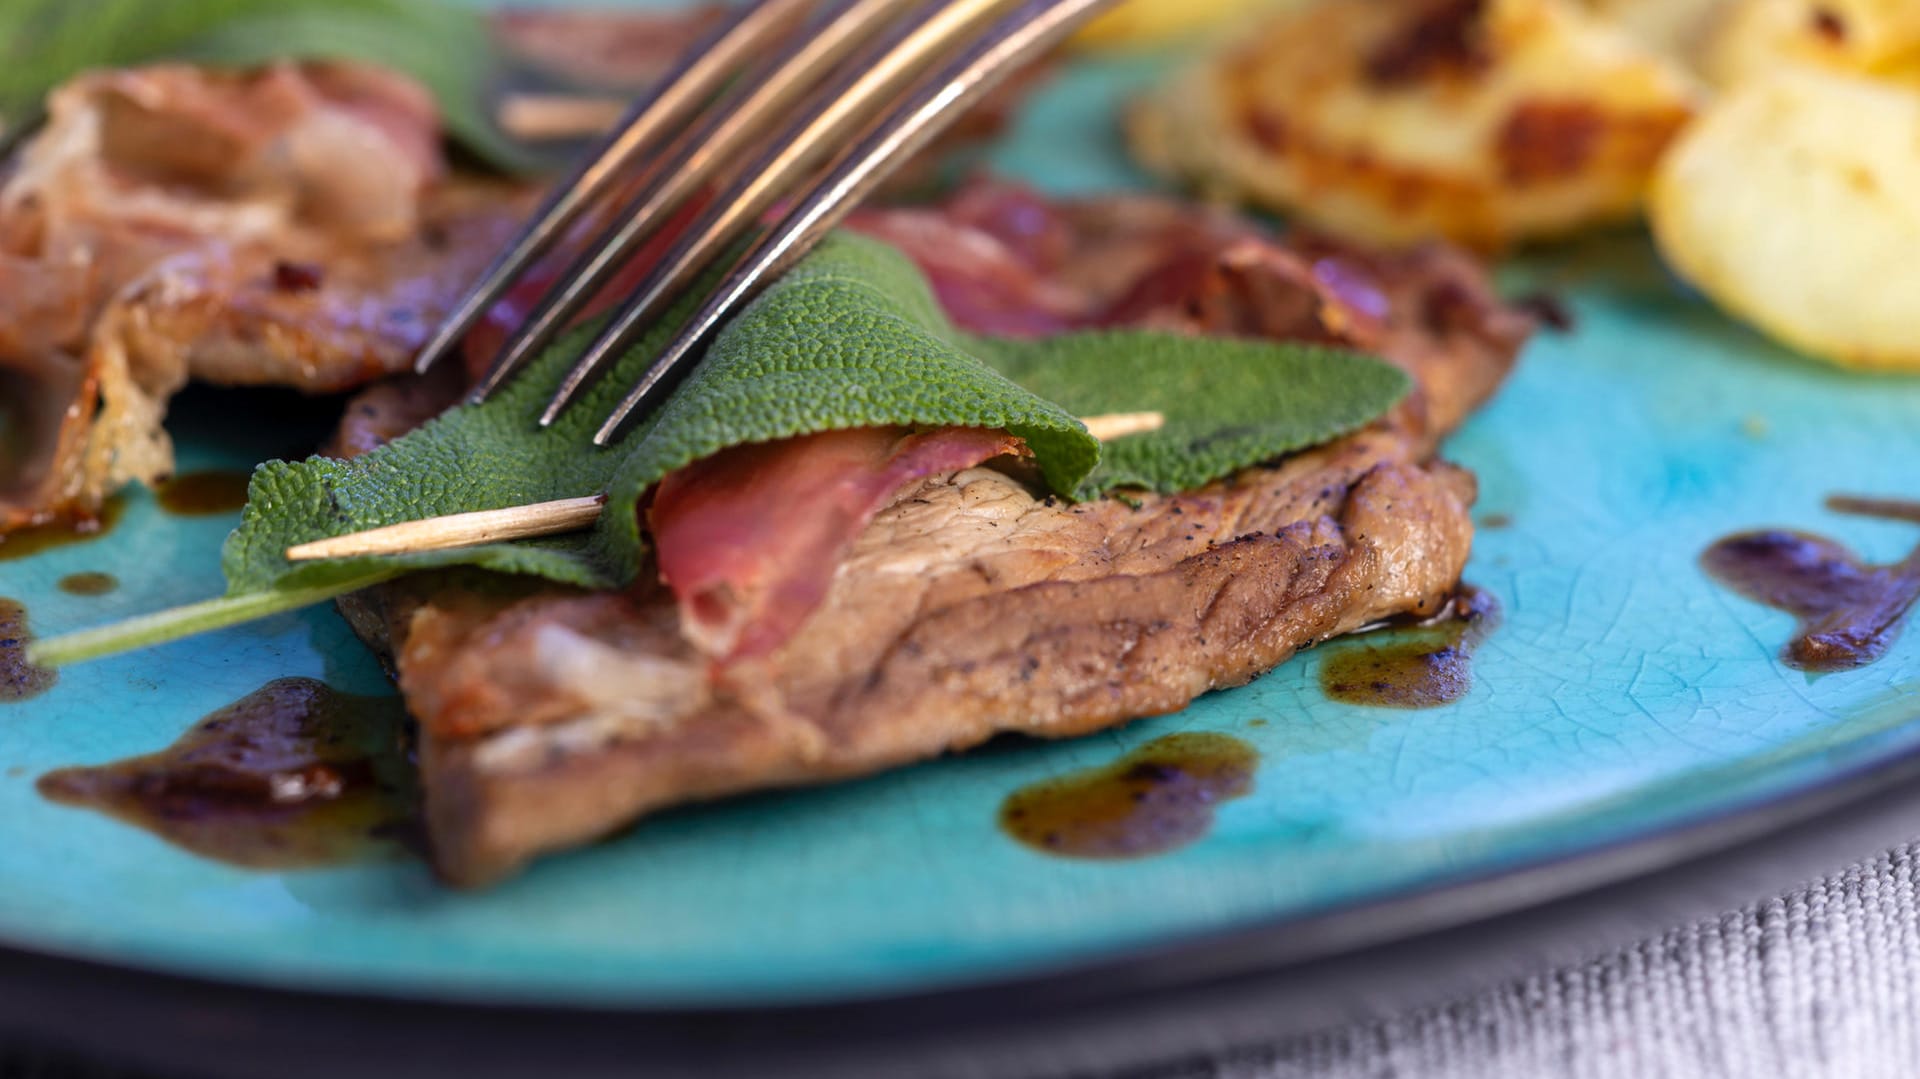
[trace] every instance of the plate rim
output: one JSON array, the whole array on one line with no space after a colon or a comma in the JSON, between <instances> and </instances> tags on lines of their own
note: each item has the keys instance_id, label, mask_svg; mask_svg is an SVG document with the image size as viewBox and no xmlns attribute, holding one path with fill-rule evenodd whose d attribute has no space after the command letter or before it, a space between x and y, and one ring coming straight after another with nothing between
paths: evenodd
<instances>
[{"instance_id":1,"label":"plate rim","mask_svg":"<svg viewBox=\"0 0 1920 1079\"><path fill-rule=\"evenodd\" d=\"M1611 889L1640 887L1701 860L1737 856L1789 831L1853 813L1920 775L1920 742L1907 742L1736 805L1712 806L1671 824L1347 904L1123 946L1010 974L991 974L916 988L851 993L805 1000L688 1004L463 996L387 987L302 987L275 980L193 973L110 959L64 954L0 937L0 1030L69 1044L108 1028L122 1039L114 1047L177 1065L198 1034L214 1031L217 1059L204 1044L189 1062L222 1075L232 1068L231 1047L313 1026L316 1016L362 1031L394 1026L385 1044L411 1030L490 1031L488 1046L536 1038L540 1030L593 1035L601 1052L609 1035L622 1052L601 1058L599 1066L631 1068L636 1044L661 1067L711 1069L715 1035L753 1046L754 1059L818 1049L820 1031L867 1046L952 1038L959 1032L1034 1021L1264 982L1432 939L1491 932L1521 915L1582 902ZM182 1037L181 1014L205 1029ZM464 1049L486 1075L488 1060Z\"/></svg>"}]
</instances>

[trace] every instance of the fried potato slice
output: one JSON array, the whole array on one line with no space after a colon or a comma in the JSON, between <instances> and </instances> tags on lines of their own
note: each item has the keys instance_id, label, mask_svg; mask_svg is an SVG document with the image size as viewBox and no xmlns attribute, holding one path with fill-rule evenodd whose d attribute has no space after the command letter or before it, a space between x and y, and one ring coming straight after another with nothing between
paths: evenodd
<instances>
[{"instance_id":1,"label":"fried potato slice","mask_svg":"<svg viewBox=\"0 0 1920 1079\"><path fill-rule=\"evenodd\" d=\"M1487 250L1635 215L1658 154L1695 109L1698 87L1688 72L1565 0L1314 0L1261 26L1248 41L1229 47L1134 108L1128 123L1136 154L1152 168L1186 178L1212 194L1240 198L1296 215L1312 225L1370 242L1405 242L1438 235Z\"/></svg>"},{"instance_id":2,"label":"fried potato slice","mask_svg":"<svg viewBox=\"0 0 1920 1079\"><path fill-rule=\"evenodd\" d=\"M1723 94L1680 139L1660 167L1649 206L1656 241L1670 265L1724 308L1786 344L1846 367L1920 370L1920 276L1913 273L1913 253L1920 248L1920 88L1817 67L1789 67L1742 82Z\"/></svg>"}]
</instances>

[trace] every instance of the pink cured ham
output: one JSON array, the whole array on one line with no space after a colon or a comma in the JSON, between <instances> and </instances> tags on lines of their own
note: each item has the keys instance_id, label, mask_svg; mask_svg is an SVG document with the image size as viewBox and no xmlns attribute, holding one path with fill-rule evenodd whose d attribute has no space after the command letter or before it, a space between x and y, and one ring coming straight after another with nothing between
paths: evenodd
<instances>
[{"instance_id":1,"label":"pink cured ham","mask_svg":"<svg viewBox=\"0 0 1920 1079\"><path fill-rule=\"evenodd\" d=\"M903 427L866 427L736 447L677 470L660 482L649 514L660 572L681 607L683 634L706 655L722 663L765 655L782 645L824 599L836 569L857 536L902 487L927 476L961 470L1021 449L1021 442L1006 432L973 428L940 428L918 433Z\"/></svg>"}]
</instances>

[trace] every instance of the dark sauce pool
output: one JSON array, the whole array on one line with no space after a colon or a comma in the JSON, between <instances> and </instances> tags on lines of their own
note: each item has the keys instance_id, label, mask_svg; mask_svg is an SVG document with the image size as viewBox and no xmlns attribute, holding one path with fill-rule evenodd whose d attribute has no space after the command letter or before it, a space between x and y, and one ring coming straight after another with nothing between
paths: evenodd
<instances>
[{"instance_id":1,"label":"dark sauce pool","mask_svg":"<svg viewBox=\"0 0 1920 1079\"><path fill-rule=\"evenodd\" d=\"M243 508L247 501L247 490L250 474L243 471L202 471L181 474L161 484L156 491L156 499L165 512L178 516L203 516L229 512Z\"/></svg>"},{"instance_id":2,"label":"dark sauce pool","mask_svg":"<svg viewBox=\"0 0 1920 1079\"><path fill-rule=\"evenodd\" d=\"M115 496L106 500L97 519L79 522L58 522L18 530L0 536L0 561L23 559L50 549L96 540L111 532L121 518L126 503L123 497Z\"/></svg>"},{"instance_id":3,"label":"dark sauce pool","mask_svg":"<svg viewBox=\"0 0 1920 1079\"><path fill-rule=\"evenodd\" d=\"M1004 801L998 823L1013 838L1040 851L1061 856L1092 859L1123 859L1152 855L1180 848L1202 837L1210 828L1218 805L1251 792L1258 754L1250 745L1229 735L1205 732L1183 732L1156 738L1109 765L1045 781L1016 791Z\"/></svg>"},{"instance_id":4,"label":"dark sauce pool","mask_svg":"<svg viewBox=\"0 0 1920 1079\"><path fill-rule=\"evenodd\" d=\"M1500 606L1492 594L1465 584L1442 615L1425 623L1367 634L1362 645L1334 652L1322 663L1319 676L1323 693L1336 700L1359 705L1412 709L1441 706L1464 698L1473 686L1472 657L1475 650L1500 623Z\"/></svg>"},{"instance_id":5,"label":"dark sauce pool","mask_svg":"<svg viewBox=\"0 0 1920 1079\"><path fill-rule=\"evenodd\" d=\"M1881 659L1896 640L1912 607L1920 597L1920 546L1897 564L1868 564L1847 547L1822 535L1779 529L1737 533L1715 542L1701 557L1702 568L1717 582L1748 598L1794 615L1799 620L1793 636L1780 652L1782 662L1795 669L1823 673L1855 669ZM1828 506L1836 511L1920 523L1920 503L1837 497L1828 499Z\"/></svg>"},{"instance_id":6,"label":"dark sauce pool","mask_svg":"<svg viewBox=\"0 0 1920 1079\"><path fill-rule=\"evenodd\" d=\"M12 599L0 598L0 704L18 702L37 696L53 686L58 677L55 671L28 663L25 652L31 639L25 606Z\"/></svg>"},{"instance_id":7,"label":"dark sauce pool","mask_svg":"<svg viewBox=\"0 0 1920 1079\"><path fill-rule=\"evenodd\" d=\"M79 596L97 596L109 594L117 589L119 584L118 579L110 573L94 571L85 571L64 576L56 583L62 592Z\"/></svg>"},{"instance_id":8,"label":"dark sauce pool","mask_svg":"<svg viewBox=\"0 0 1920 1079\"><path fill-rule=\"evenodd\" d=\"M313 679L289 678L276 680L199 721L172 745L158 752L97 766L65 768L40 776L36 787L43 796L61 804L92 809L144 829L196 854L248 868L281 869L335 864L388 852L413 818L408 771L397 749L401 709L398 700L345 695Z\"/></svg>"}]
</instances>

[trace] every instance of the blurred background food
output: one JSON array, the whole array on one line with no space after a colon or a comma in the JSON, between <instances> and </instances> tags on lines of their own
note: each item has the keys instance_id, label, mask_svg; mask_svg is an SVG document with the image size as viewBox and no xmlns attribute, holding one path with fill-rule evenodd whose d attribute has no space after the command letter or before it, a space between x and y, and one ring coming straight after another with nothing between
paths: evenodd
<instances>
[{"instance_id":1,"label":"blurred background food","mask_svg":"<svg viewBox=\"0 0 1920 1079\"><path fill-rule=\"evenodd\" d=\"M1658 171L1648 216L1660 250L1671 266L1728 312L1801 352L1852 368L1920 371L1920 280L1911 269L1913 251L1920 247L1920 4L1912 0L1743 0L1722 5L1700 45L1700 68L1720 88L1711 104L1671 149Z\"/></svg>"},{"instance_id":2,"label":"blurred background food","mask_svg":"<svg viewBox=\"0 0 1920 1079\"><path fill-rule=\"evenodd\" d=\"M1920 370L1920 276L1905 270L1906 253L1920 248L1920 0L1285 0L1262 8L1233 0L1131 0L1109 23L1110 36L1136 41L1190 30L1205 18L1258 20L1138 103L1126 120L1130 141L1141 162L1214 198L1271 210L1315 228L1377 244L1442 237L1493 252L1647 214L1659 249L1673 269L1733 315L1809 355L1856 368Z\"/></svg>"},{"instance_id":3,"label":"blurred background food","mask_svg":"<svg viewBox=\"0 0 1920 1079\"><path fill-rule=\"evenodd\" d=\"M1656 240L1671 266L1728 311L1790 346L1840 364L1864 368L1920 370L1920 274L1913 269L1920 246L1920 91L1862 75L1813 67L1788 68L1727 90L1686 134L1661 166L1650 213Z\"/></svg>"},{"instance_id":4,"label":"blurred background food","mask_svg":"<svg viewBox=\"0 0 1920 1079\"><path fill-rule=\"evenodd\" d=\"M1486 250L1634 216L1659 153L1693 111L1701 95L1695 79L1680 65L1565 0L1312 0L1263 23L1257 33L1216 53L1141 104L1129 119L1137 154L1152 168L1186 179L1209 195L1239 199L1292 215L1314 226L1370 242L1407 242L1437 235Z\"/></svg>"}]
</instances>

